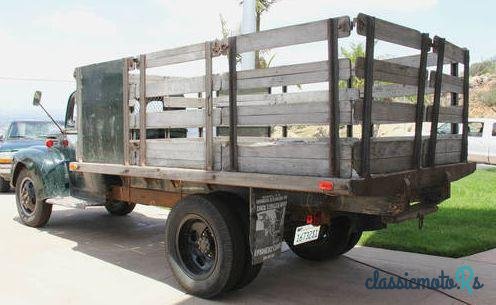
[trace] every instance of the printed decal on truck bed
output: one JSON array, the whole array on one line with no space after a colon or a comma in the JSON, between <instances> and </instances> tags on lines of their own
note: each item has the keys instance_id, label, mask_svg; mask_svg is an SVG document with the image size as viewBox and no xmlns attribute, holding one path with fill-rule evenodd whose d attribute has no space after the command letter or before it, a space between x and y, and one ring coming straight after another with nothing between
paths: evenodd
<instances>
[{"instance_id":1,"label":"printed decal on truck bed","mask_svg":"<svg viewBox=\"0 0 496 305\"><path fill-rule=\"evenodd\" d=\"M252 256L252 263L257 264L274 257L280 253L281 249L283 233L285 212L288 200L288 196L283 192L263 190L261 189L250 189L250 245Z\"/></svg>"}]
</instances>

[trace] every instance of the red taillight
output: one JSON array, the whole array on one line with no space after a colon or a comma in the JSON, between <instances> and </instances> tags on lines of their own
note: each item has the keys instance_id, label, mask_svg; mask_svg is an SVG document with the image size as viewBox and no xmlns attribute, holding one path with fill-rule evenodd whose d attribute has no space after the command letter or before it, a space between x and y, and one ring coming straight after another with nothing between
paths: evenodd
<instances>
[{"instance_id":1,"label":"red taillight","mask_svg":"<svg viewBox=\"0 0 496 305\"><path fill-rule=\"evenodd\" d=\"M318 212L314 214L310 214L306 215L306 224L311 225L317 226L320 225L321 221L321 214L322 213Z\"/></svg>"},{"instance_id":2,"label":"red taillight","mask_svg":"<svg viewBox=\"0 0 496 305\"><path fill-rule=\"evenodd\" d=\"M67 140L63 140L62 143L63 148L64 147L68 147L69 145L69 141Z\"/></svg>"},{"instance_id":3,"label":"red taillight","mask_svg":"<svg viewBox=\"0 0 496 305\"><path fill-rule=\"evenodd\" d=\"M51 139L47 139L46 141L45 139L45 143L46 147L50 148L54 146L55 142L55 141Z\"/></svg>"},{"instance_id":4,"label":"red taillight","mask_svg":"<svg viewBox=\"0 0 496 305\"><path fill-rule=\"evenodd\" d=\"M332 191L334 188L334 186L332 182L328 181L320 181L319 184L319 189L322 191Z\"/></svg>"}]
</instances>

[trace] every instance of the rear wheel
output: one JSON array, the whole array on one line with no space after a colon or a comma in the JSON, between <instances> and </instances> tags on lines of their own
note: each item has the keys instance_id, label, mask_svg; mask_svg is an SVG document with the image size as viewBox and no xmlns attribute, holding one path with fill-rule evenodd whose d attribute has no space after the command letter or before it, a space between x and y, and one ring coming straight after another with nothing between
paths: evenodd
<instances>
[{"instance_id":1,"label":"rear wheel","mask_svg":"<svg viewBox=\"0 0 496 305\"><path fill-rule=\"evenodd\" d=\"M216 196L226 204L233 207L238 215L239 219L241 222L243 230L243 235L246 245L245 249L246 257L247 258L243 269L242 275L238 282L234 285L233 289L241 289L251 283L258 275L261 270L263 263L252 265L252 256L250 248L249 239L249 226L250 228L249 219L249 203L239 196L235 194L231 193L223 192L217 192L212 195Z\"/></svg>"},{"instance_id":2,"label":"rear wheel","mask_svg":"<svg viewBox=\"0 0 496 305\"><path fill-rule=\"evenodd\" d=\"M16 184L16 203L21 222L32 227L42 227L47 223L51 215L52 209L52 205L46 203L39 198L39 188L42 187L40 179L36 175L35 173L26 169L22 169L18 176Z\"/></svg>"},{"instance_id":3,"label":"rear wheel","mask_svg":"<svg viewBox=\"0 0 496 305\"><path fill-rule=\"evenodd\" d=\"M0 177L0 192L4 193L10 191L10 182L5 180L4 178Z\"/></svg>"},{"instance_id":4,"label":"rear wheel","mask_svg":"<svg viewBox=\"0 0 496 305\"><path fill-rule=\"evenodd\" d=\"M187 293L205 298L211 298L232 289L241 277L246 259L244 238L235 213L232 208L214 196L206 195L191 195L180 201L169 214L166 225L166 256L177 281L185 289Z\"/></svg>"},{"instance_id":5,"label":"rear wheel","mask_svg":"<svg viewBox=\"0 0 496 305\"><path fill-rule=\"evenodd\" d=\"M118 201L111 201L106 204L105 207L110 214L113 215L120 216L124 216L132 212L137 204Z\"/></svg>"},{"instance_id":6,"label":"rear wheel","mask_svg":"<svg viewBox=\"0 0 496 305\"><path fill-rule=\"evenodd\" d=\"M291 250L297 255L305 259L317 261L320 261L334 258L352 249L356 244L360 238L361 232L350 232L351 224L349 219L343 217L332 220L330 226L322 226L319 238L317 240L300 245L294 246L292 240L286 241ZM295 227L292 231L294 236Z\"/></svg>"}]
</instances>

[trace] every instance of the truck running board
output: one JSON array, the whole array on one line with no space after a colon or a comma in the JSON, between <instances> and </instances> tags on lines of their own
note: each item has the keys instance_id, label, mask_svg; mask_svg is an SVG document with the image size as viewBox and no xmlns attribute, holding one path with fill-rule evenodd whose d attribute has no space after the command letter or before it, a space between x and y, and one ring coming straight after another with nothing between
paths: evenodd
<instances>
[{"instance_id":1,"label":"truck running board","mask_svg":"<svg viewBox=\"0 0 496 305\"><path fill-rule=\"evenodd\" d=\"M86 200L70 196L65 196L67 197L58 197L50 198L46 199L46 203L63 206L71 208L85 209L86 207L97 206L104 206L104 203Z\"/></svg>"}]
</instances>

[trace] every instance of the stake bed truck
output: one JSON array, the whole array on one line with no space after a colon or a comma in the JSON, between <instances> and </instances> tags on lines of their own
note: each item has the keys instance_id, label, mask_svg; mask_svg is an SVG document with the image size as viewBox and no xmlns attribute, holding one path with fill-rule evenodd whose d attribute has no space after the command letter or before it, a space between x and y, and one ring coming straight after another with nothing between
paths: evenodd
<instances>
[{"instance_id":1,"label":"stake bed truck","mask_svg":"<svg viewBox=\"0 0 496 305\"><path fill-rule=\"evenodd\" d=\"M417 218L420 222L450 195L450 183L472 173L476 165L467 161L469 51L440 38L360 13L354 20L347 16L268 30L120 59L76 68L77 91L68 100L65 128L61 134L47 139L45 145L22 150L15 155L12 173L20 218L27 226L40 227L48 223L53 203L75 207L104 206L112 215L127 215L138 203L173 208L167 219L165 233L166 257L177 280L188 293L206 298L243 287L255 279L263 263L279 254L283 241L301 258L320 261L341 255L356 245L363 231L383 229L389 224ZM242 71L237 70L237 57L242 53L319 42L325 44L326 60ZM355 62L339 57L339 42L353 34L366 42L366 55ZM302 126L320 126L325 136L302 138L272 135L275 126ZM379 124L412 124L416 134L412 137L375 137L372 130ZM374 55L377 40L410 50L412 55L379 60ZM196 77L164 75L164 68L194 62L198 70ZM452 123L452 132L440 135L437 129L440 123ZM295 90L305 84L323 84L323 90ZM223 62L227 71L213 71L213 61ZM413 96L413 102L401 103L396 97ZM430 125L430 134L421 134L425 124ZM441 104L442 97L448 97L450 102ZM294 86L294 92L287 92L287 86ZM285 87L277 94L275 87ZM40 93L33 102L39 104Z\"/></svg>"}]
</instances>

